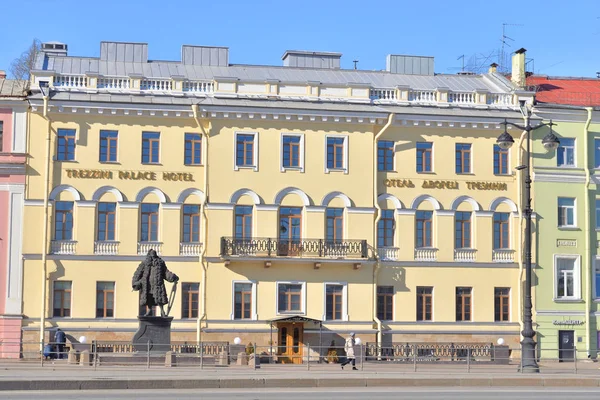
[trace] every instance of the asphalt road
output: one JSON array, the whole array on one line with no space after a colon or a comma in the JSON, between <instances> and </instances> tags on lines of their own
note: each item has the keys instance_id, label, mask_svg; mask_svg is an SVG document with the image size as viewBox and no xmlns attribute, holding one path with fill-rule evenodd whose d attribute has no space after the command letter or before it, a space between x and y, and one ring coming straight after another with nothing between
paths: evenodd
<instances>
[{"instance_id":1,"label":"asphalt road","mask_svg":"<svg viewBox=\"0 0 600 400\"><path fill-rule=\"evenodd\" d=\"M304 400L308 399L313 400L356 400L361 399L378 400L387 399L452 400L466 400L471 399L484 400L488 399L533 400L570 399L568 400L595 399L600 398L600 388L567 388L563 389L551 388L488 388L467 387L463 388L371 388L331 389L313 388L288 390L284 389L265 389L261 390L247 389L174 390L149 390L137 391L131 390L123 391L119 390L105 391L53 391L41 392L33 391L11 392L0 392L0 399L9 399L13 400L41 398L45 400L68 400L83 399L98 400L102 399L121 400L141 399L148 400L185 399L206 400L223 400L227 399L242 400Z\"/></svg>"}]
</instances>

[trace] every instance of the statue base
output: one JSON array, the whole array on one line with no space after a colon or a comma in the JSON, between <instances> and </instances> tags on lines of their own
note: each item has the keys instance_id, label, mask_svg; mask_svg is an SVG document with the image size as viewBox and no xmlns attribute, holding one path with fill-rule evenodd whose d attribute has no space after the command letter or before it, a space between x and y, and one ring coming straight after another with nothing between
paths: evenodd
<instances>
[{"instance_id":1,"label":"statue base","mask_svg":"<svg viewBox=\"0 0 600 400\"><path fill-rule=\"evenodd\" d=\"M139 316L139 329L134 335L132 343L135 350L141 352L145 352L149 351L154 352L165 352L170 351L171 343L171 324L173 317Z\"/></svg>"}]
</instances>

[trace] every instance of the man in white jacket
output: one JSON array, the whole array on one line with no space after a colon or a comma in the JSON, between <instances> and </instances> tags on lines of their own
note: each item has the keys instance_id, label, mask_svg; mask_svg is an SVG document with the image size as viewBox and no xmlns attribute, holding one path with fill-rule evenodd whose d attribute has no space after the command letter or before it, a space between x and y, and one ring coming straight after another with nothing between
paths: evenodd
<instances>
[{"instance_id":1,"label":"man in white jacket","mask_svg":"<svg viewBox=\"0 0 600 400\"><path fill-rule=\"evenodd\" d=\"M352 370L358 370L355 366L355 357L354 350L355 338L355 334L352 332L348 338L346 339L344 347L346 354L346 360L341 364L341 368L344 369L344 366L350 363L351 362L353 367Z\"/></svg>"}]
</instances>

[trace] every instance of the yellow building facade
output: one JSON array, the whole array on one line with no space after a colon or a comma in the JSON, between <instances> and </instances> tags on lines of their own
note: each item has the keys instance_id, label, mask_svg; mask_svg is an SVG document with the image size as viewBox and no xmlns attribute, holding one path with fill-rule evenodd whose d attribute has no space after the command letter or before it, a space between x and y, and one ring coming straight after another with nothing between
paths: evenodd
<instances>
[{"instance_id":1,"label":"yellow building facade","mask_svg":"<svg viewBox=\"0 0 600 400\"><path fill-rule=\"evenodd\" d=\"M420 342L491 343L501 337L513 347L519 342L520 301L519 190L515 171L518 150L502 151L494 146L504 118L518 120L517 101L530 101L529 93L515 91L511 83L493 72L479 76L433 75L433 60L424 59L421 70L402 70L399 56L388 56L387 71L342 70L339 53L285 52L282 67L229 65L227 49L183 46L181 62L148 62L146 44L102 42L100 60L67 56L66 44L45 44L33 70L24 219L24 340L40 341L42 331L58 326L74 337L85 336L90 340L129 341L138 327L138 297L131 289L132 274L149 249L156 249L180 280L173 304L172 341L230 341L239 336L244 343L279 346L284 354L298 352L298 343L326 346L352 331L368 343Z\"/></svg>"}]
</instances>

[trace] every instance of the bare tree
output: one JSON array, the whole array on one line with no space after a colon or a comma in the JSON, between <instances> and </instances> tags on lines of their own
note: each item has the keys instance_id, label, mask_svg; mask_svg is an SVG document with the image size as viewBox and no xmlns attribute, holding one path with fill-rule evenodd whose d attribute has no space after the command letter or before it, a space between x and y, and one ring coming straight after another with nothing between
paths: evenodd
<instances>
[{"instance_id":1,"label":"bare tree","mask_svg":"<svg viewBox=\"0 0 600 400\"><path fill-rule=\"evenodd\" d=\"M10 73L14 79L23 80L28 80L30 76L31 69L33 69L37 53L41 50L41 42L36 37L33 41L29 48L25 51L19 57L12 61L10 68Z\"/></svg>"}]
</instances>

